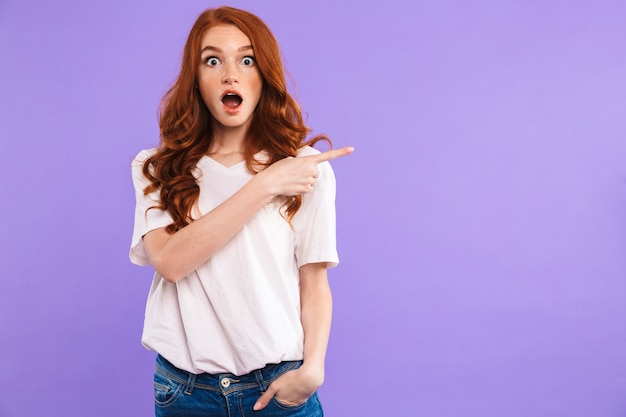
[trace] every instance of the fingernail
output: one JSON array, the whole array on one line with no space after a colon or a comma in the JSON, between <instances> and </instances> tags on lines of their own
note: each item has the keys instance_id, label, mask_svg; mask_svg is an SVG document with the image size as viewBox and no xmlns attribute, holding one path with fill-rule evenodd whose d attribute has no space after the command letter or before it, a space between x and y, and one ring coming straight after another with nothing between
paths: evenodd
<instances>
[{"instance_id":1,"label":"fingernail","mask_svg":"<svg viewBox=\"0 0 626 417\"><path fill-rule=\"evenodd\" d=\"M253 407L254 412L255 411L257 411L261 408L261 404L258 402L256 402Z\"/></svg>"}]
</instances>

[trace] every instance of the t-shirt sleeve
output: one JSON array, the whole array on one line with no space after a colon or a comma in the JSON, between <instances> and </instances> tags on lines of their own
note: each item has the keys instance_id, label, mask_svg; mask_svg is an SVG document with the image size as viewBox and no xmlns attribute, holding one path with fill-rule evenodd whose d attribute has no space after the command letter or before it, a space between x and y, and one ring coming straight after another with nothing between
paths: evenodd
<instances>
[{"instance_id":1,"label":"t-shirt sleeve","mask_svg":"<svg viewBox=\"0 0 626 417\"><path fill-rule=\"evenodd\" d=\"M168 225L174 222L168 212L157 208L150 209L158 204L159 198L159 190L148 195L144 195L144 189L148 186L150 182L144 175L142 170L145 160L153 154L155 150L142 150L135 158L132 163L132 177L136 198L136 202L134 228L129 255L131 262L138 265L147 265L150 263L143 243L143 236L152 230L168 226Z\"/></svg>"},{"instance_id":2,"label":"t-shirt sleeve","mask_svg":"<svg viewBox=\"0 0 626 417\"><path fill-rule=\"evenodd\" d=\"M295 230L295 254L298 267L311 263L326 262L329 268L335 267L339 261L336 246L336 222L335 203L336 185L334 173L329 162L318 163L319 175L314 185L314 190L304 195L301 208L295 215L292 223Z\"/></svg>"}]
</instances>

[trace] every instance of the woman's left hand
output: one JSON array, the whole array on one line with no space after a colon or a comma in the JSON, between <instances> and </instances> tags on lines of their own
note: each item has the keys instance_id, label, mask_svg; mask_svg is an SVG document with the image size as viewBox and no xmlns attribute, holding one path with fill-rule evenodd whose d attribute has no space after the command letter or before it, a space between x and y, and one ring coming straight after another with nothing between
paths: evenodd
<instances>
[{"instance_id":1,"label":"woman's left hand","mask_svg":"<svg viewBox=\"0 0 626 417\"><path fill-rule=\"evenodd\" d=\"M323 381L323 373L315 372L304 367L287 372L270 384L267 390L262 394L254 405L253 410L257 411L262 409L267 406L274 396L282 404L289 406L297 406L305 403L308 399L321 385Z\"/></svg>"}]
</instances>

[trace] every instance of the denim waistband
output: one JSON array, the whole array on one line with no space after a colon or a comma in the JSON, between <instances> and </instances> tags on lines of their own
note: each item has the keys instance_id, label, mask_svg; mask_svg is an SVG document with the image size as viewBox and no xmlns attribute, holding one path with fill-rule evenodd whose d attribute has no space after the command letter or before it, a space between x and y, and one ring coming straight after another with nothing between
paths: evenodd
<instances>
[{"instance_id":1,"label":"denim waistband","mask_svg":"<svg viewBox=\"0 0 626 417\"><path fill-rule=\"evenodd\" d=\"M217 391L227 394L233 392L247 389L260 388L261 391L266 391L269 385L276 379L288 371L299 368L303 361L286 361L276 364L268 364L264 368L257 370L245 375L239 376L227 373L221 374L210 374L206 373L198 374L194 374L180 369L176 367L160 355L157 355L156 364L156 372L172 380L185 385L185 393L190 394L195 388L213 391Z\"/></svg>"}]
</instances>

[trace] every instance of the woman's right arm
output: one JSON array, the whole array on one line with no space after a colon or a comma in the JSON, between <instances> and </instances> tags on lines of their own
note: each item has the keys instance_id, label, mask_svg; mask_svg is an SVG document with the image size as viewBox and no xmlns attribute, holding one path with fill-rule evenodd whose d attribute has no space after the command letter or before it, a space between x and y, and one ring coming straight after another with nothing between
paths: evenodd
<instances>
[{"instance_id":1,"label":"woman's right arm","mask_svg":"<svg viewBox=\"0 0 626 417\"><path fill-rule=\"evenodd\" d=\"M292 196L310 192L317 175L317 164L351 153L353 148L346 147L314 155L284 159L273 164L256 175L231 197L211 211L173 234L168 234L164 228L158 228L147 233L143 238L145 248L150 262L158 273L168 281L175 282L185 277L210 258L223 246L265 205L277 196Z\"/></svg>"}]
</instances>

